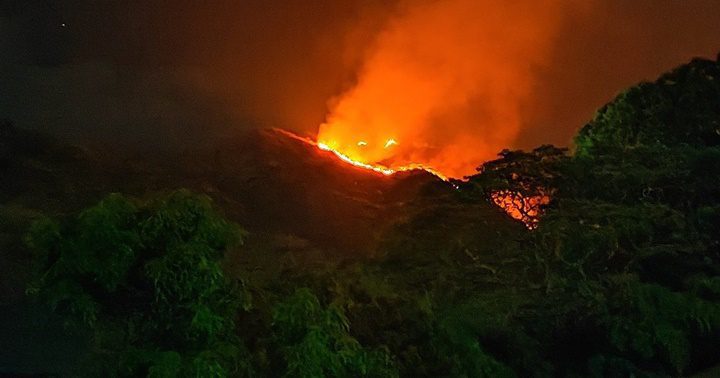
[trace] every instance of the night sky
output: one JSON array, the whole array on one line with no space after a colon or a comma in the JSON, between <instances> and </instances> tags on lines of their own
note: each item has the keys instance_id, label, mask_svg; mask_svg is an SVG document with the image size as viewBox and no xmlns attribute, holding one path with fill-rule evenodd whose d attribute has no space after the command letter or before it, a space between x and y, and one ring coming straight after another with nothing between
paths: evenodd
<instances>
[{"instance_id":1,"label":"night sky","mask_svg":"<svg viewBox=\"0 0 720 378\"><path fill-rule=\"evenodd\" d=\"M406 1L338 1L334 0L274 1L199 1L103 1L7 0L0 2L0 89L0 118L9 119L22 127L40 129L80 142L97 142L125 147L158 149L203 142L253 127L281 127L313 135L328 113L328 101L353 86L365 57L389 20L399 17ZM713 0L696 1L648 0L597 0L585 11L565 15L547 51L548 58L535 65L530 98L522 104L522 128L511 147L530 147L544 143L567 145L575 131L591 118L595 110L625 88L641 80L648 80L696 56L715 57L720 49L720 2Z\"/></svg>"}]
</instances>

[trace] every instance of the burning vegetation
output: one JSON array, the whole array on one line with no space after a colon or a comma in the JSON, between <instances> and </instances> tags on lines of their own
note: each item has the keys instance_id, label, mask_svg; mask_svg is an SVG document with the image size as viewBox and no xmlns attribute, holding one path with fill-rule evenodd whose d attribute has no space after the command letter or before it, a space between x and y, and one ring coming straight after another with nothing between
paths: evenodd
<instances>
[{"instance_id":1,"label":"burning vegetation","mask_svg":"<svg viewBox=\"0 0 720 378\"><path fill-rule=\"evenodd\" d=\"M502 159L492 161L484 164L478 169L482 174L483 180L491 180L487 185L497 189L489 191L485 195L490 202L499 207L514 219L520 221L530 229L536 228L543 212L543 207L549 204L554 191L548 182L540 182L537 178L537 172L528 171L528 162L534 162L536 170L541 164L547 164L549 159L557 159L565 156L565 149L559 149L549 146L544 146L529 154L519 151L513 152L505 150L501 153ZM356 160L324 143L315 141L308 137L303 137L288 131L280 129L274 129L281 134L313 146L320 150L330 152L341 161L350 165L386 176L392 175L396 173L417 170L422 170L432 174L444 181L452 180L434 169L418 164L413 164L392 168L377 164L370 164L362 161ZM391 147L398 143L393 139L389 139L385 144L384 148ZM553 174L546 172L540 174L546 179L551 178ZM461 188L454 181L451 185L456 189ZM362 141L357 144L367 144Z\"/></svg>"},{"instance_id":2,"label":"burning vegetation","mask_svg":"<svg viewBox=\"0 0 720 378\"><path fill-rule=\"evenodd\" d=\"M336 149L329 145L322 142L316 141L308 137L303 137L288 131L280 129L274 129L282 134L292 138L314 146L321 150L330 152L340 160L353 166L375 172L387 176L391 175L398 172L404 172L416 170L423 170L436 176L444 181L448 181L450 179L433 168L424 166L421 164L411 164L392 168L376 163L368 163L364 161L355 159L339 150ZM391 147L398 143L390 138L385 144L385 148ZM357 144L367 144L365 141L361 141Z\"/></svg>"},{"instance_id":3,"label":"burning vegetation","mask_svg":"<svg viewBox=\"0 0 720 378\"><path fill-rule=\"evenodd\" d=\"M533 67L544 64L549 58L550 48L567 7L556 1L539 3L527 1L501 3L469 0L446 1L417 3L409 2L387 26L367 55L355 85L331 102L329 112L317 135L318 144L346 160L369 165L388 172L419 168L430 169L444 177L460 178L473 173L479 163L493 159L500 150L513 144L522 126L521 106L530 95L534 80Z\"/></svg>"},{"instance_id":4,"label":"burning vegetation","mask_svg":"<svg viewBox=\"0 0 720 378\"><path fill-rule=\"evenodd\" d=\"M529 151L511 149L527 120L522 117L539 67L546 63L561 22L570 6L558 1L398 0L398 9L366 55L355 82L334 100L317 133L298 134L278 129L255 129L205 145L193 140L193 150L128 156L81 148L0 121L0 278L0 376L299 377L606 377L720 376L720 81L720 60L699 59L621 93L577 133L573 151L546 144ZM281 59L292 61L286 50L275 45ZM133 35L147 34L132 21ZM71 100L80 111L93 105ZM204 18L188 11L188 18L202 23ZM214 48L192 51L200 57ZM303 94L287 91L293 100Z\"/></svg>"},{"instance_id":5,"label":"burning vegetation","mask_svg":"<svg viewBox=\"0 0 720 378\"><path fill-rule=\"evenodd\" d=\"M490 194L493 203L503 209L511 217L524 223L528 228L533 229L537 227L542 213L542 206L547 206L550 202L550 196L533 196L527 197L518 192L514 192L509 190L500 190Z\"/></svg>"},{"instance_id":6,"label":"burning vegetation","mask_svg":"<svg viewBox=\"0 0 720 378\"><path fill-rule=\"evenodd\" d=\"M322 150L330 151L347 163L386 175L408 170L423 169L447 181L451 178L461 179L473 173L478 165L493 159L500 150L513 143L522 126L521 105L528 97L534 80L531 68L548 60L548 52L567 7L555 1L539 4L527 1L489 5L486 1L452 0L419 4L407 4L387 26L368 53L355 85L332 101L326 120L319 128L316 142L308 140ZM520 191L504 190L489 194L490 201L531 228L535 228L542 206L549 204L549 194L527 195Z\"/></svg>"},{"instance_id":7,"label":"burning vegetation","mask_svg":"<svg viewBox=\"0 0 720 378\"><path fill-rule=\"evenodd\" d=\"M43 345L36 339L54 326L34 327L36 316L17 316L0 323L0 333L12 347L0 355L0 371L92 376L355 376L359 377L690 376L720 364L720 239L720 145L717 98L720 88L720 62L697 60L657 80L627 90L600 111L577 135L575 152L546 145L528 152L505 150L458 185L456 190L426 174L401 175L351 157L332 147L283 131L293 140L265 130L254 139L202 154L179 154L153 167L96 159L80 150L69 150L0 123L0 208L0 266L4 277L14 278L17 294L3 306L31 306L58 319L55 339ZM67 366L42 365L57 350L68 352ZM396 136L382 140L382 149L400 148L405 140ZM526 229L493 207L498 204L527 225ZM330 158L334 155L360 168L355 170ZM106 193L137 193L140 197L112 194L97 202ZM16 341L25 339L37 343L28 348Z\"/></svg>"}]
</instances>

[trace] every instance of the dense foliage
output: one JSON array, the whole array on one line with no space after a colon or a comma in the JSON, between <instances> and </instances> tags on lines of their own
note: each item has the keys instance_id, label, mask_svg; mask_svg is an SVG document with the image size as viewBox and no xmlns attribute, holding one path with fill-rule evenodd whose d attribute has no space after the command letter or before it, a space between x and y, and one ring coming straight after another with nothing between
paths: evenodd
<instances>
[{"instance_id":1,"label":"dense foliage","mask_svg":"<svg viewBox=\"0 0 720 378\"><path fill-rule=\"evenodd\" d=\"M147 203L137 203L117 194L111 195L95 206L87 209L74 218L59 222L47 220L36 223L27 240L37 254L38 276L29 291L41 297L52 309L68 316L68 321L92 330L89 367L93 375L136 375L165 376L178 374L205 376L247 371L250 367L242 365L240 356L247 353L234 331L234 317L240 307L249 308L249 298L223 274L220 264L224 251L242 241L242 231L216 214L212 209L208 199L180 191Z\"/></svg>"},{"instance_id":2,"label":"dense foliage","mask_svg":"<svg viewBox=\"0 0 720 378\"><path fill-rule=\"evenodd\" d=\"M274 376L333 377L358 376L455 376L459 377L568 376L671 376L694 373L720 364L720 208L720 63L698 59L650 83L643 83L623 93L605 107L577 135L574 152L545 145L532 151L503 151L499 159L488 163L451 195L423 209L382 237L378 253L371 259L334 257L313 253L299 243L278 253L263 245L234 252L245 234L215 213L207 199L182 191L145 203L114 194L70 220L37 222L27 239L38 255L38 274L31 291L61 313L90 330L89 366L114 375ZM487 220L502 213L475 213L478 202L496 203L496 193L510 193L521 198L546 198L523 221L534 219L531 227L506 228ZM233 263L227 252L255 255L252 264Z\"/></svg>"},{"instance_id":3,"label":"dense foliage","mask_svg":"<svg viewBox=\"0 0 720 378\"><path fill-rule=\"evenodd\" d=\"M539 282L554 313L539 313L546 320L554 317L577 324L580 331L593 336L593 345L584 345L585 352L592 355L586 368L599 375L618 374L683 373L689 367L705 367L716 362L697 350L717 347L720 334L720 303L710 290L697 288L698 282L715 282L720 276L719 210L720 126L720 65L716 62L697 60L661 77L656 83L644 83L625 92L598 112L594 120L582 129L576 139L577 151L572 155L546 147L527 153L519 151L503 153L502 159L490 163L468 184L473 191L507 187L529 196L548 189L554 194L536 231L528 234L523 245L541 266L542 278Z\"/></svg>"}]
</instances>

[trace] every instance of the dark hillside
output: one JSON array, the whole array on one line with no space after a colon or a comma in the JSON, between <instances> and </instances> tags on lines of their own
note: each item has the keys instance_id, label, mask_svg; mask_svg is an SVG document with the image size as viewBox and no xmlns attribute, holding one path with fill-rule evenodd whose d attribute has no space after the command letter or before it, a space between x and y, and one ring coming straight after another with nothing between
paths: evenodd
<instances>
[{"instance_id":1,"label":"dark hillside","mask_svg":"<svg viewBox=\"0 0 720 378\"><path fill-rule=\"evenodd\" d=\"M528 151L502 151L496 160L485 163L468 181L447 183L423 171L384 176L352 167L309 144L272 130L258 130L230 138L210 148L134 157L67 146L5 124L0 130L0 266L2 277L0 371L144 375L167 371L191 375L278 376L639 377L685 376L713 370L720 362L720 156L719 61L695 60L653 81L630 88L600 110L577 135L575 152L547 145ZM499 192L521 199L540 198L537 223L528 229L492 204Z\"/></svg>"},{"instance_id":2,"label":"dark hillside","mask_svg":"<svg viewBox=\"0 0 720 378\"><path fill-rule=\"evenodd\" d=\"M8 122L1 127L0 150L0 196L4 210L28 213L64 214L75 211L98 200L111 191L140 196L182 187L210 195L229 217L262 238L287 237L299 238L333 253L348 257L370 254L383 232L391 225L408 219L415 213L429 207L441 209L455 203L452 186L423 171L407 172L387 177L341 163L331 154L272 130L253 131L209 149L147 157L118 158L119 154L89 150L63 144L37 133L16 129ZM464 213L479 211L485 222L512 223L498 210L483 203L475 210L462 209Z\"/></svg>"}]
</instances>

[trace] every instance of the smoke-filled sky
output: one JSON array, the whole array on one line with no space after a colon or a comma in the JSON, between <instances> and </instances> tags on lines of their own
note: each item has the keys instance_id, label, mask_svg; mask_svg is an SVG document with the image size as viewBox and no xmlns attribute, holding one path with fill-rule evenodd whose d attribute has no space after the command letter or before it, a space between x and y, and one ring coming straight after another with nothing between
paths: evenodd
<instances>
[{"instance_id":1,"label":"smoke-filled sky","mask_svg":"<svg viewBox=\"0 0 720 378\"><path fill-rule=\"evenodd\" d=\"M563 18L575 16L578 6L564 5L558 1L533 1L445 0L431 2L402 4L401 13L386 24L360 68L356 85L338 97L331 106L327 122L320 127L319 141L357 160L368 162L383 162L391 167L420 163L439 170L446 175L458 177L472 173L478 162L491 160L499 150L514 143L520 132L524 116L522 106L532 99L536 75L533 71L551 60L551 50Z\"/></svg>"},{"instance_id":2,"label":"smoke-filled sky","mask_svg":"<svg viewBox=\"0 0 720 378\"><path fill-rule=\"evenodd\" d=\"M47 130L74 140L156 149L207 141L251 127L281 127L313 136L323 122L335 129L336 140L356 132L366 139L398 138L396 156L373 152L373 160L424 158L460 173L503 148L526 148L545 143L568 145L576 130L592 117L595 110L628 85L652 78L696 56L715 57L720 50L720 2L713 0L596 0L588 1L394 0L218 1L166 0L124 1L65 0L3 0L0 5L0 115L23 127ZM392 129L388 136L378 130Z\"/></svg>"}]
</instances>

